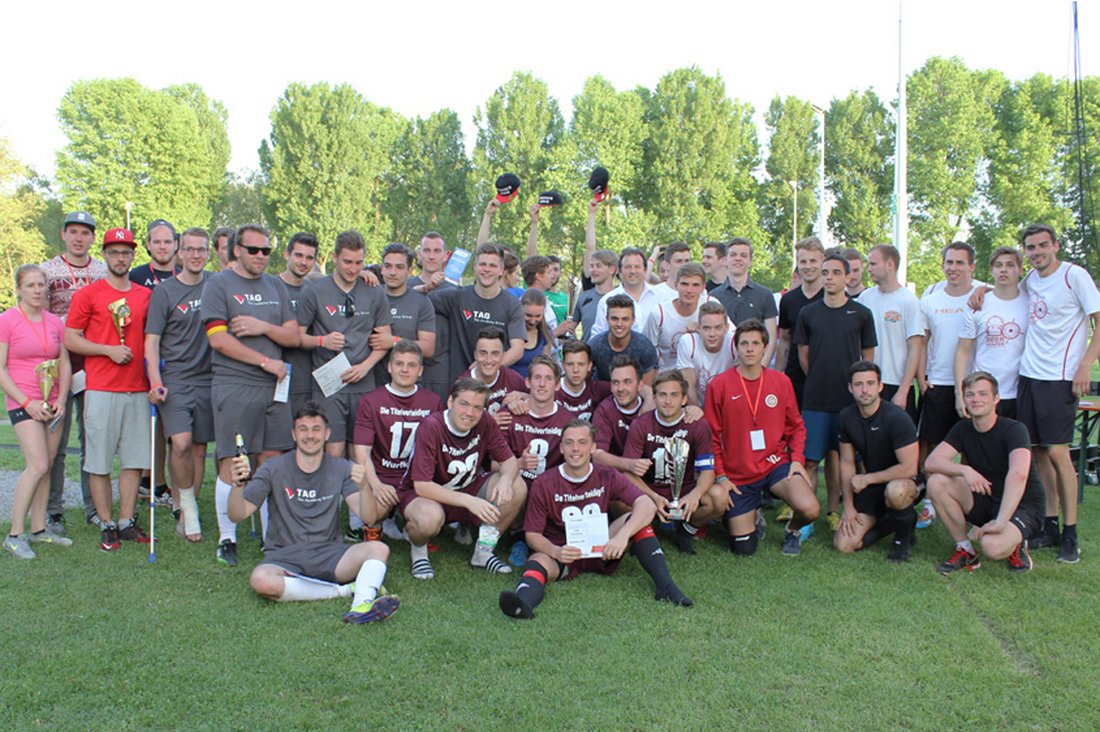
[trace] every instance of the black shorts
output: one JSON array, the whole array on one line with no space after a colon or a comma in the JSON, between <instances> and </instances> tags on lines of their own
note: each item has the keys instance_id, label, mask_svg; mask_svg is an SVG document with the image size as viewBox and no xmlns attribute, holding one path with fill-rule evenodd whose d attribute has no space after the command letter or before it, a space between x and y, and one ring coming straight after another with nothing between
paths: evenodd
<instances>
[{"instance_id":1,"label":"black shorts","mask_svg":"<svg viewBox=\"0 0 1100 732\"><path fill-rule=\"evenodd\" d=\"M601 558L587 558L577 560L569 564L557 562L559 570L559 581L564 581L572 579L583 572L610 575L616 571L622 559L606 561Z\"/></svg>"},{"instance_id":2,"label":"black shorts","mask_svg":"<svg viewBox=\"0 0 1100 732\"><path fill-rule=\"evenodd\" d=\"M858 513L880 518L888 512L885 493L887 484L871 484L853 496L855 507Z\"/></svg>"},{"instance_id":3,"label":"black shorts","mask_svg":"<svg viewBox=\"0 0 1100 732\"><path fill-rule=\"evenodd\" d=\"M1027 427L1033 445L1046 446L1069 444L1073 442L1078 399L1073 392L1073 385L1071 381L1043 381L1020 376L1017 391L1017 419Z\"/></svg>"},{"instance_id":4,"label":"black shorts","mask_svg":"<svg viewBox=\"0 0 1100 732\"><path fill-rule=\"evenodd\" d=\"M919 393L911 384L905 410L915 425L917 424L920 416L918 399ZM881 398L886 401L891 401L897 393L899 389L899 385L883 384Z\"/></svg>"},{"instance_id":5,"label":"black shorts","mask_svg":"<svg viewBox=\"0 0 1100 732\"><path fill-rule=\"evenodd\" d=\"M350 546L342 543L324 542L307 542L279 548L268 549L265 553L261 564L274 564L294 574L328 582L336 583L335 569Z\"/></svg>"},{"instance_id":6,"label":"black shorts","mask_svg":"<svg viewBox=\"0 0 1100 732\"><path fill-rule=\"evenodd\" d=\"M934 445L943 441L949 431L960 419L955 407L955 392L953 387L949 385L943 386L930 386L922 397L921 410L918 433L921 441Z\"/></svg>"},{"instance_id":7,"label":"black shorts","mask_svg":"<svg viewBox=\"0 0 1100 732\"><path fill-rule=\"evenodd\" d=\"M10 424L14 426L16 424L23 421L32 420L33 418L26 410L20 407L8 411Z\"/></svg>"},{"instance_id":8,"label":"black shorts","mask_svg":"<svg viewBox=\"0 0 1100 732\"><path fill-rule=\"evenodd\" d=\"M740 495L731 490L732 507L723 514L723 520L728 520L740 515L754 511L762 505L764 494L770 494L770 488L789 477L790 463L783 463L775 467L763 477L751 483L736 486L741 493Z\"/></svg>"},{"instance_id":9,"label":"black shorts","mask_svg":"<svg viewBox=\"0 0 1100 732\"><path fill-rule=\"evenodd\" d=\"M1020 503L1010 520L1021 532L1024 540L1038 535L1042 529L1045 512L1044 505ZM972 493L974 504L972 508L966 515L967 521L976 526L981 526L996 518L1001 503L990 495Z\"/></svg>"},{"instance_id":10,"label":"black shorts","mask_svg":"<svg viewBox=\"0 0 1100 732\"><path fill-rule=\"evenodd\" d=\"M1001 399L997 405L996 412L999 416L1017 420L1017 399Z\"/></svg>"}]
</instances>

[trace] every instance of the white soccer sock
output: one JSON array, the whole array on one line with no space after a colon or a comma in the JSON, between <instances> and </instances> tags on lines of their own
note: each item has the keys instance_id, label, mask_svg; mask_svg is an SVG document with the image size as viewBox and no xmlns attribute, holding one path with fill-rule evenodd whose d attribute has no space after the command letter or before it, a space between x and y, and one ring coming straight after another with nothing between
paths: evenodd
<instances>
[{"instance_id":1,"label":"white soccer sock","mask_svg":"<svg viewBox=\"0 0 1100 732\"><path fill-rule=\"evenodd\" d=\"M966 538L966 540L956 543L956 547L965 551L969 554L974 554L976 553L974 549L970 540Z\"/></svg>"},{"instance_id":2,"label":"white soccer sock","mask_svg":"<svg viewBox=\"0 0 1100 732\"><path fill-rule=\"evenodd\" d=\"M410 540L411 552L411 561L415 562L420 559L429 560L429 553L427 544L419 545L412 544Z\"/></svg>"},{"instance_id":3,"label":"white soccer sock","mask_svg":"<svg viewBox=\"0 0 1100 732\"><path fill-rule=\"evenodd\" d=\"M216 514L219 532L219 543L228 540L236 543L236 524L229 519L228 512L228 506L229 496L232 489L231 485L218 478L215 485L215 496Z\"/></svg>"},{"instance_id":4,"label":"white soccer sock","mask_svg":"<svg viewBox=\"0 0 1100 732\"><path fill-rule=\"evenodd\" d=\"M179 498L181 515L183 519L185 533L190 534L201 534L201 528L198 505L195 497L193 488L184 488L179 490Z\"/></svg>"},{"instance_id":5,"label":"white soccer sock","mask_svg":"<svg viewBox=\"0 0 1100 732\"><path fill-rule=\"evenodd\" d=\"M321 600L334 598L342 596L342 585L330 583L310 578L286 576L284 580L284 590L278 601L283 602Z\"/></svg>"},{"instance_id":6,"label":"white soccer sock","mask_svg":"<svg viewBox=\"0 0 1100 732\"><path fill-rule=\"evenodd\" d=\"M363 564L358 573L355 584L355 592L352 602L352 609L362 604L371 602L375 599L384 580L387 568L385 563L376 559L368 559Z\"/></svg>"}]
</instances>

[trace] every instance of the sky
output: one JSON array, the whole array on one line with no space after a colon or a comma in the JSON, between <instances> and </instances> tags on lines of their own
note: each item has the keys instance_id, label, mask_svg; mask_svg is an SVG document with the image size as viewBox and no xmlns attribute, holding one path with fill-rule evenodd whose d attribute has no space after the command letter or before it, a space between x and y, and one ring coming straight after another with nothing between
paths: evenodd
<instances>
[{"instance_id":1,"label":"sky","mask_svg":"<svg viewBox=\"0 0 1100 732\"><path fill-rule=\"evenodd\" d=\"M665 72L692 65L723 77L729 97L752 104L760 116L774 96L796 96L823 106L853 90L874 89L885 101L897 97L899 3L889 0L857 0L765 2L578 2L574 0L535 3L401 2L356 4L319 0L303 3L194 0L186 4L108 0L94 5L63 0L50 3L22 3L5 8L5 68L0 77L0 138L8 138L17 157L43 174L52 175L56 152L67 143L55 117L60 100L74 80L130 76L151 89L192 81L227 107L232 170L241 172L258 168L257 148L270 131L269 112L289 82L349 83L372 102L413 118L451 107L462 118L469 148L474 141L474 110L517 70L529 71L546 82L568 120L572 99L587 78L600 73L619 89L654 87ZM1072 4L1067 1L910 0L902 4L904 68L910 73L931 56L958 57L971 68L996 68L1015 81L1042 72L1059 79L1072 77ZM1087 50L1100 47L1100 0L1079 2L1083 71L1087 76L1100 73Z\"/></svg>"}]
</instances>

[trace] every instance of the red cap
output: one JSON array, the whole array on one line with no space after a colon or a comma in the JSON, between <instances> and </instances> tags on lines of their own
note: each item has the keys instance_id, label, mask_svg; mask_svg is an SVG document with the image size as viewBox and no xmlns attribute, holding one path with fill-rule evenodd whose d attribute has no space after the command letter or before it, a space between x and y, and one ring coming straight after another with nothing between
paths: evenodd
<instances>
[{"instance_id":1,"label":"red cap","mask_svg":"<svg viewBox=\"0 0 1100 732\"><path fill-rule=\"evenodd\" d=\"M136 249L136 244L132 232L125 228L113 228L105 232L103 240L103 248L115 244L125 244Z\"/></svg>"}]
</instances>

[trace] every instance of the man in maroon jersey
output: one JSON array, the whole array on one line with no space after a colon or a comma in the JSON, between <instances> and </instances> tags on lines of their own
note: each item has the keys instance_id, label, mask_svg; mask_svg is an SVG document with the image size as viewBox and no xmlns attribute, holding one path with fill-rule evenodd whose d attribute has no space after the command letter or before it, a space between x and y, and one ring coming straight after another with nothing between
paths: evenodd
<instances>
[{"instance_id":1,"label":"man in maroon jersey","mask_svg":"<svg viewBox=\"0 0 1100 732\"><path fill-rule=\"evenodd\" d=\"M672 580L662 551L650 525L656 513L654 503L613 468L591 463L595 447L595 429L585 420L575 419L566 425L561 442L564 464L547 471L534 481L524 524L527 542L536 553L524 564L519 582L513 591L500 593L499 606L507 617L526 619L534 617L534 608L542 601L547 584L559 579L571 579L582 572L613 574L632 540L630 549L653 580L656 588L655 598L686 607L693 605ZM631 506L631 510L610 522L607 528L608 541L601 547L591 547L600 555L584 558L582 548L567 544L567 524L586 516L605 521L611 500Z\"/></svg>"},{"instance_id":2,"label":"man in maroon jersey","mask_svg":"<svg viewBox=\"0 0 1100 732\"><path fill-rule=\"evenodd\" d=\"M561 348L562 360L564 374L556 395L558 402L576 418L590 420L598 405L611 395L611 389L609 383L592 378L592 354L591 349L586 342L575 339L566 342Z\"/></svg>"},{"instance_id":3,"label":"man in maroon jersey","mask_svg":"<svg viewBox=\"0 0 1100 732\"><path fill-rule=\"evenodd\" d=\"M683 519L675 519L677 548L683 553L694 554L691 542L698 529L727 510L731 504L728 491L714 485L715 478L711 429L704 419L687 424L684 411L687 400L687 382L678 370L672 369L658 374L653 383L656 409L636 418L630 428L624 455L628 459L647 457L654 462L642 478L627 472L627 477L654 501L662 522L674 521L669 512L675 478L673 460L667 449L666 440L676 437L687 441L689 449L678 503L683 511Z\"/></svg>"},{"instance_id":4,"label":"man in maroon jersey","mask_svg":"<svg viewBox=\"0 0 1100 732\"><path fill-rule=\"evenodd\" d=\"M529 391L528 408L524 413L515 415L506 433L513 452L520 461L520 475L527 481L532 480L549 468L553 468L561 463L560 443L563 427L573 419L572 415L555 400L555 394L561 375L560 368L555 360L549 356L541 355L533 358L529 366L526 382Z\"/></svg>"},{"instance_id":5,"label":"man in maroon jersey","mask_svg":"<svg viewBox=\"0 0 1100 732\"><path fill-rule=\"evenodd\" d=\"M527 387L523 377L511 368L502 366L503 357L507 344L504 331L494 326L489 326L479 331L474 352L475 362L472 367L458 375L456 381L465 378L473 378L484 384L489 390L488 412L502 428L510 424L512 413L502 409L505 404L515 404L515 397L510 395L520 395L526 392Z\"/></svg>"},{"instance_id":6,"label":"man in maroon jersey","mask_svg":"<svg viewBox=\"0 0 1100 732\"><path fill-rule=\"evenodd\" d=\"M398 506L406 522L405 529L411 543L412 573L416 579L433 579L434 571L428 558L427 542L438 534L445 523L456 521L462 524L482 527L469 565L495 573L510 573L512 568L493 555L498 535L509 527L522 510L527 493L525 484L518 474L519 464L495 421L486 414L489 388L475 379L460 379L452 387L445 412L432 414L421 423L414 445L409 468L398 491ZM493 460L489 473L481 470L487 456Z\"/></svg>"},{"instance_id":7,"label":"man in maroon jersey","mask_svg":"<svg viewBox=\"0 0 1100 732\"><path fill-rule=\"evenodd\" d=\"M392 381L363 396L358 405L353 441L355 463L365 467L365 479L361 486L359 513L364 522L363 539L379 540L381 536L380 523L398 503L397 489L409 465L418 428L427 416L443 409L442 401L435 392L417 386L423 371L423 355L416 341L402 340L393 345L387 367Z\"/></svg>"},{"instance_id":8,"label":"man in maroon jersey","mask_svg":"<svg viewBox=\"0 0 1100 732\"><path fill-rule=\"evenodd\" d=\"M821 508L804 465L805 429L790 378L784 373L765 367L762 362L768 348L768 331L761 321L752 317L741 324L736 334L739 365L713 379L707 389L705 413L714 439L714 466L718 487L728 489L733 503L724 516L730 536L730 549L735 555L752 555L757 547L756 514L767 490L793 509L795 515L787 522L782 554L797 555L801 553L801 527L814 523Z\"/></svg>"},{"instance_id":9,"label":"man in maroon jersey","mask_svg":"<svg viewBox=\"0 0 1100 732\"><path fill-rule=\"evenodd\" d=\"M653 462L647 458L623 458L630 426L637 417L648 409L638 390L642 386L641 367L634 357L627 354L620 354L614 358L610 366L612 398L604 400L597 408L591 420L596 430L596 451L593 457L594 462L642 477L648 472Z\"/></svg>"}]
</instances>

